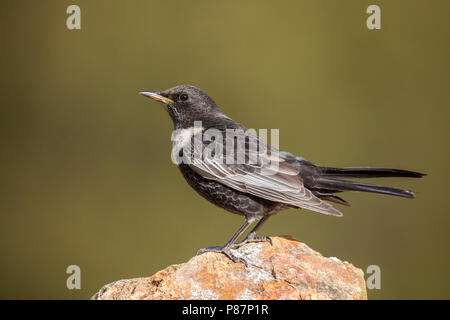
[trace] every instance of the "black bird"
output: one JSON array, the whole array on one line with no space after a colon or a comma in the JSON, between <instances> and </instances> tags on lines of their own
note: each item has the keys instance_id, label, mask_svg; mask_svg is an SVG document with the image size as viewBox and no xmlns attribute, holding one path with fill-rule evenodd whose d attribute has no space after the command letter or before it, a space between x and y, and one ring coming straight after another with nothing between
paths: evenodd
<instances>
[{"instance_id":1,"label":"black bird","mask_svg":"<svg viewBox=\"0 0 450 320\"><path fill-rule=\"evenodd\" d=\"M161 102L173 121L175 130L172 136L172 157L179 160L177 164L182 174L191 187L212 203L228 211L245 217L245 222L225 245L200 249L201 253L209 251L222 252L235 262L240 261L247 264L245 260L232 255L230 249L248 242L271 241L269 237L256 237L256 231L266 222L269 217L286 208L301 208L329 215L342 216L342 213L327 202L332 202L343 205L350 205L336 194L345 191L359 191L383 194L408 198L414 198L414 194L407 190L346 180L352 178L403 177L420 178L425 174L410 171L386 168L359 167L336 168L319 166L300 157L296 157L289 153L280 151L267 144L255 135L248 132L246 128L226 116L210 96L194 86L181 85L161 92L145 91L140 94ZM246 132L244 143L227 144L226 139L202 139L201 136L212 130L226 137L229 132ZM236 239L256 220L260 220L241 243L235 244ZM217 153L205 151L212 142L221 148ZM239 152L243 153L244 161L236 162ZM256 141L258 148L253 148L249 140ZM223 160L231 153L231 161ZM250 157L256 155L256 160L249 162ZM200 156L195 157L196 151L200 151ZM219 157L221 149L224 157Z\"/></svg>"}]
</instances>

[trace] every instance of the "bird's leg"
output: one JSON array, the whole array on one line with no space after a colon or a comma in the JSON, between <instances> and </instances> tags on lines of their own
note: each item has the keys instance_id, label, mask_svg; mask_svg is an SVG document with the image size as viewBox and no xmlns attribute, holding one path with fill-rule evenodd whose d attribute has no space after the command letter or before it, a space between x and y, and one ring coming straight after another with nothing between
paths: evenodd
<instances>
[{"instance_id":1,"label":"bird's leg","mask_svg":"<svg viewBox=\"0 0 450 320\"><path fill-rule=\"evenodd\" d=\"M264 236L257 237L256 234L257 230L259 230L261 226L265 223L270 216L271 215L266 215L258 221L258 222L255 226L249 233L244 240L238 243L233 245L233 247L239 247L247 243L252 242L262 242L269 241L271 245L273 245L272 241L270 237Z\"/></svg>"},{"instance_id":2,"label":"bird's leg","mask_svg":"<svg viewBox=\"0 0 450 320\"><path fill-rule=\"evenodd\" d=\"M248 227L254 220L253 218L249 218L251 219L246 219L245 223L241 226L229 241L223 246L217 246L204 248L197 250L197 254L201 253L210 252L219 252L224 254L234 262L237 263L237 262L241 262L245 264L248 268L248 264L246 260L242 258L234 256L231 252L230 250L233 246L233 245L236 240Z\"/></svg>"}]
</instances>

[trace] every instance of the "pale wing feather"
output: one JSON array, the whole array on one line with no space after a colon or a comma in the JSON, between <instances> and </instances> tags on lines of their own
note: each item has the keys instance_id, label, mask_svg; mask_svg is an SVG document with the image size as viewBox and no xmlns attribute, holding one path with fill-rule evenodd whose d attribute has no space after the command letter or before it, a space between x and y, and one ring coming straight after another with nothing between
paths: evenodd
<instances>
[{"instance_id":1,"label":"pale wing feather","mask_svg":"<svg viewBox=\"0 0 450 320\"><path fill-rule=\"evenodd\" d=\"M227 164L220 160L219 161L213 157L207 157L203 159L192 159L191 168L204 177L210 179L215 180L223 184L240 191L249 193L265 199L315 211L326 214L340 216L343 214L327 203L314 196L304 185L298 173L298 168L292 166L283 160L278 154L278 150L272 148L267 154L259 155L262 160L259 166L254 164L250 165L246 164ZM271 161L277 161L275 168L270 166Z\"/></svg>"}]
</instances>

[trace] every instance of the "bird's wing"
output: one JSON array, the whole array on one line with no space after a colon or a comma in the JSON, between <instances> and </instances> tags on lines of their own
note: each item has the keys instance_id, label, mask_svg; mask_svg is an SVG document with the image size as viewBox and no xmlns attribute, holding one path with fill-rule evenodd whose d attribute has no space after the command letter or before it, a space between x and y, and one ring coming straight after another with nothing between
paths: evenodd
<instances>
[{"instance_id":1,"label":"bird's wing","mask_svg":"<svg viewBox=\"0 0 450 320\"><path fill-rule=\"evenodd\" d=\"M314 196L311 191L305 187L299 173L299 169L285 161L283 153L261 141L261 143L266 148L265 152L257 152L257 160L249 163L248 159L255 159L255 151L249 150L247 142L245 150L237 149L245 152L245 163L227 163L221 158L216 157L203 153L201 157L195 157L191 160L190 167L199 174L205 178L215 180L231 188L257 196L271 201L283 203L296 207L303 208L326 214L340 216L343 214L327 203ZM205 146L203 143L202 147L204 150ZM255 139L260 140L255 135Z\"/></svg>"}]
</instances>

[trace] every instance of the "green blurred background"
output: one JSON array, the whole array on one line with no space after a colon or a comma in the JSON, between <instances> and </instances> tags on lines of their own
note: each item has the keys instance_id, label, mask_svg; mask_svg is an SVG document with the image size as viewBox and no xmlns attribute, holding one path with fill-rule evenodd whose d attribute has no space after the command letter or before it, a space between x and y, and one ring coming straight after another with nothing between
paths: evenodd
<instances>
[{"instance_id":1,"label":"green blurred background","mask_svg":"<svg viewBox=\"0 0 450 320\"><path fill-rule=\"evenodd\" d=\"M327 256L336 256L365 270L370 265L381 266L381 290L369 290L369 299L424 298L450 298L449 261L449 198L450 42L449 1L179 1L11 1L1 1L1 105L0 298L89 299L102 285L119 279L148 276L169 265L186 261L201 247L224 244L242 223L242 218L225 212L202 199L186 183L170 159L172 122L160 105L136 94L142 90L161 90L180 84L193 84L208 92L229 116L250 128L279 128L281 148L323 165L336 166L371 165L410 169L429 173L423 180L383 180L378 183L414 189L418 199L412 200L357 193L345 195L353 207L343 209L343 219L291 209L275 216L260 232L267 235L291 235ZM382 30L370 32L365 25L367 6L371 4L381 5ZM81 6L81 30L68 31L66 27L66 9L71 3ZM81 266L82 290L66 289L67 265Z\"/></svg>"}]
</instances>

